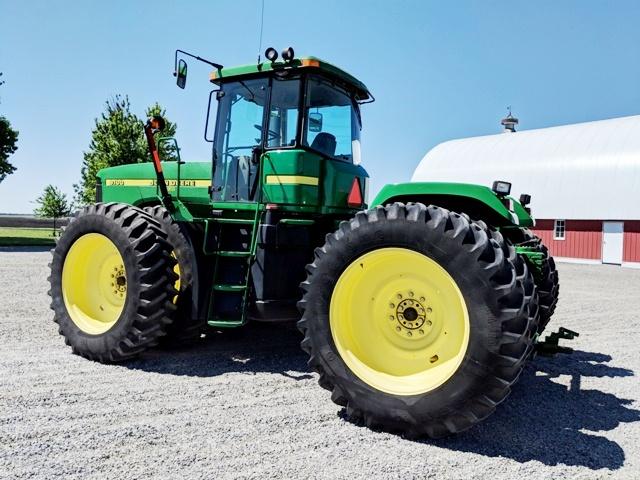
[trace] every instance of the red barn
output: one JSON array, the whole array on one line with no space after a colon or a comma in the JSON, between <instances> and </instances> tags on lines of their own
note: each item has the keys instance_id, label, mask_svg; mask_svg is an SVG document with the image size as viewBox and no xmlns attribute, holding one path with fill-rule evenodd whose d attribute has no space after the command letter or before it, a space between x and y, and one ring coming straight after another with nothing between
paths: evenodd
<instances>
[{"instance_id":1,"label":"red barn","mask_svg":"<svg viewBox=\"0 0 640 480\"><path fill-rule=\"evenodd\" d=\"M640 115L627 117L518 132L507 129L501 134L455 140L439 144L427 153L415 171L411 181L452 181L490 185L495 180L506 180L513 184L512 195L517 198L522 192L532 195L532 212L536 220L535 231L549 247L553 255L561 260L595 263L607 263L640 268Z\"/></svg>"}]
</instances>

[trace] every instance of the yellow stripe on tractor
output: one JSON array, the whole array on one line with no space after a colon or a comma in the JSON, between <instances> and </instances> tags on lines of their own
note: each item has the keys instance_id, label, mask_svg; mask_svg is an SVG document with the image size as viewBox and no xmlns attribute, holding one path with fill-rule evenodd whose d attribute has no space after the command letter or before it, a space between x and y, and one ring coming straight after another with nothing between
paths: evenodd
<instances>
[{"instance_id":1,"label":"yellow stripe on tractor","mask_svg":"<svg viewBox=\"0 0 640 480\"><path fill-rule=\"evenodd\" d=\"M291 175L267 175L265 182L268 185L276 184L287 185L299 185L318 186L320 180L316 177L303 176Z\"/></svg>"},{"instance_id":2,"label":"yellow stripe on tractor","mask_svg":"<svg viewBox=\"0 0 640 480\"><path fill-rule=\"evenodd\" d=\"M118 186L141 187L156 187L157 183L156 179L106 179L105 182L106 186ZM180 180L180 186L184 187L208 188L211 184L211 179L186 179L184 180ZM176 187L178 184L177 180L166 179L166 183L168 187Z\"/></svg>"}]
</instances>

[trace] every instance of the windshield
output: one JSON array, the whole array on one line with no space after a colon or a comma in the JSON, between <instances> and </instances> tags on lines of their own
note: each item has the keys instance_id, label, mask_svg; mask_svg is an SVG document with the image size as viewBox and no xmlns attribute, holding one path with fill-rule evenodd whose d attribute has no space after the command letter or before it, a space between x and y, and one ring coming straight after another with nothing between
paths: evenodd
<instances>
[{"instance_id":1,"label":"windshield","mask_svg":"<svg viewBox=\"0 0 640 480\"><path fill-rule=\"evenodd\" d=\"M270 103L270 109L268 123L268 129L266 137L266 146L269 148L286 147L295 145L298 122L298 117L300 101L300 78L292 78L280 79L276 77L273 79Z\"/></svg>"},{"instance_id":2,"label":"windshield","mask_svg":"<svg viewBox=\"0 0 640 480\"><path fill-rule=\"evenodd\" d=\"M327 156L356 164L360 164L360 133L361 129L357 107L351 96L328 81L319 77L311 76L308 81L305 110L305 123L303 135L303 145L320 152Z\"/></svg>"}]
</instances>

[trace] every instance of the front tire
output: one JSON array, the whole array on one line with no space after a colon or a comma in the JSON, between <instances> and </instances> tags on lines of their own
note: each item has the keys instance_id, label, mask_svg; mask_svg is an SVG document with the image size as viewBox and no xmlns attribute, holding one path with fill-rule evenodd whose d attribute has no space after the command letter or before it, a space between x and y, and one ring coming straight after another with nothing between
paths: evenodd
<instances>
[{"instance_id":1,"label":"front tire","mask_svg":"<svg viewBox=\"0 0 640 480\"><path fill-rule=\"evenodd\" d=\"M480 225L469 222L465 216L438 207L419 204L404 205L396 203L357 214L351 221L342 223L338 231L328 236L324 246L316 250L314 262L307 267L308 277L302 285L305 294L299 305L303 314L298 326L305 336L301 346L310 356L309 364L320 374L319 384L332 392L332 401L345 407L348 418L364 421L367 426L405 434L412 437L427 436L435 438L465 430L488 416L509 393L532 349L533 338L530 334L529 301L515 268L503 251L503 246Z\"/></svg>"},{"instance_id":2,"label":"front tire","mask_svg":"<svg viewBox=\"0 0 640 480\"><path fill-rule=\"evenodd\" d=\"M81 209L69 223L52 252L50 283L51 307L54 311L54 320L59 326L59 332L75 354L102 362L117 362L129 359L157 344L172 321L175 308L171 300L177 293L173 286L175 279L173 271L175 261L171 256L171 248L158 222L139 209L128 205L115 203L100 203Z\"/></svg>"}]
</instances>

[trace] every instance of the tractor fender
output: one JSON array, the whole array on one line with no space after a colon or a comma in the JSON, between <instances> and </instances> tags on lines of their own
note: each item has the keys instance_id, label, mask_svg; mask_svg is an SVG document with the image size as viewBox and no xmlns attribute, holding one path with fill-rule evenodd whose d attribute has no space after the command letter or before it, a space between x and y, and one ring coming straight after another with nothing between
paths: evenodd
<instances>
[{"instance_id":1,"label":"tractor fender","mask_svg":"<svg viewBox=\"0 0 640 480\"><path fill-rule=\"evenodd\" d=\"M488 187L480 185L442 182L411 182L411 183L386 184L371 203L372 207L398 202L407 203L412 202L436 205L456 212L468 214L471 218L480 219L496 227L507 227L511 226L524 227L533 226L535 222L532 217L519 202L508 196L500 197Z\"/></svg>"}]
</instances>

